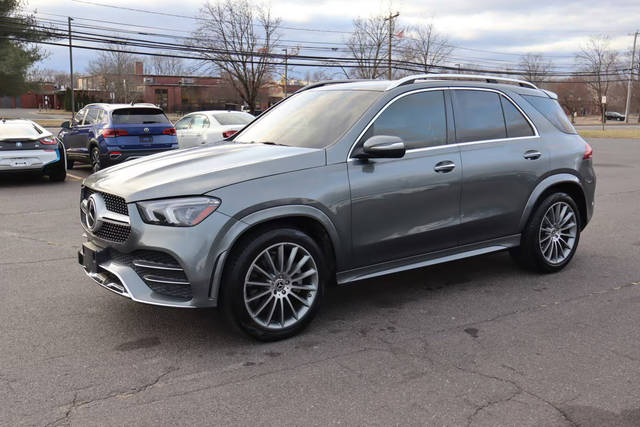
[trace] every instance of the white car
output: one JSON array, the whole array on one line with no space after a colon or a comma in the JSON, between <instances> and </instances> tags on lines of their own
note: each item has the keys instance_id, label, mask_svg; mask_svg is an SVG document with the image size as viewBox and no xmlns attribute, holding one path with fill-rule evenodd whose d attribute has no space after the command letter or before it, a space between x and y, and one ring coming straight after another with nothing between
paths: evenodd
<instances>
[{"instance_id":1,"label":"white car","mask_svg":"<svg viewBox=\"0 0 640 427\"><path fill-rule=\"evenodd\" d=\"M192 147L207 143L220 141L229 137L241 129L255 118L249 113L238 111L222 111L214 110L212 111L204 111L191 113L186 115L177 122L175 124L178 139L179 147L184 148Z\"/></svg>"},{"instance_id":2,"label":"white car","mask_svg":"<svg viewBox=\"0 0 640 427\"><path fill-rule=\"evenodd\" d=\"M51 181L64 181L66 177L66 163L65 150L62 142L49 131L30 120L14 119L1 119L0 124L0 173L25 171L38 172L49 177Z\"/></svg>"}]
</instances>

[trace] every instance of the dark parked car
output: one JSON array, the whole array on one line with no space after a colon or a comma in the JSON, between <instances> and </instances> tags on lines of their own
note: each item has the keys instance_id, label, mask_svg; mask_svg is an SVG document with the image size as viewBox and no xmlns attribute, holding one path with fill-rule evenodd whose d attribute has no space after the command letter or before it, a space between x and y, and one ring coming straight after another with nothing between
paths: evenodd
<instances>
[{"instance_id":1,"label":"dark parked car","mask_svg":"<svg viewBox=\"0 0 640 427\"><path fill-rule=\"evenodd\" d=\"M625 115L617 112L611 111L607 111L605 114L606 119L609 120L613 120L624 121L625 119Z\"/></svg>"},{"instance_id":2,"label":"dark parked car","mask_svg":"<svg viewBox=\"0 0 640 427\"><path fill-rule=\"evenodd\" d=\"M207 145L140 159L99 172L84 180L80 209L85 235L79 261L88 275L100 285L134 301L172 307L221 307L234 324L263 341L289 337L304 328L318 309L326 287L507 249L520 264L538 272L559 272L575 255L580 235L593 213L595 184L591 147L578 135L552 93L537 88L528 82L482 76L454 75L422 75L391 81L326 82L308 86L264 113L223 145Z\"/></svg>"},{"instance_id":3,"label":"dark parked car","mask_svg":"<svg viewBox=\"0 0 640 427\"><path fill-rule=\"evenodd\" d=\"M66 177L65 150L62 142L48 131L36 123L30 120L14 119L1 119L0 124L0 173L7 172L35 172L48 176L51 181L64 181Z\"/></svg>"},{"instance_id":4,"label":"dark parked car","mask_svg":"<svg viewBox=\"0 0 640 427\"><path fill-rule=\"evenodd\" d=\"M90 164L94 172L111 165L156 153L178 148L178 143L175 128L161 109L151 104L89 104L75 115L72 123L67 121L62 123L59 137L64 143L67 148L67 165L69 169L73 168L75 162Z\"/></svg>"}]
</instances>

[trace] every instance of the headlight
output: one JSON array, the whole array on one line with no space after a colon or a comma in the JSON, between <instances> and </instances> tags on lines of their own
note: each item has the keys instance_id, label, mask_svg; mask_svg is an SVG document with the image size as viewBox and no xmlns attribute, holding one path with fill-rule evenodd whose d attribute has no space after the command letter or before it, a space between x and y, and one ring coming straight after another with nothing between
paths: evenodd
<instances>
[{"instance_id":1,"label":"headlight","mask_svg":"<svg viewBox=\"0 0 640 427\"><path fill-rule=\"evenodd\" d=\"M180 226L185 227L197 225L217 209L221 202L218 198L204 197L193 197L157 200L146 201L137 203L138 209L143 219L146 223L170 226Z\"/></svg>"}]
</instances>

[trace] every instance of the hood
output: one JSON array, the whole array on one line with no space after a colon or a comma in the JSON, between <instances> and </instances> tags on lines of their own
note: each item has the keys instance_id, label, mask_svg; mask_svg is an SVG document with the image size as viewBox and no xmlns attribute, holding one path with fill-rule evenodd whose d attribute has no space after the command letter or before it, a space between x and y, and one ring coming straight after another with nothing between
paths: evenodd
<instances>
[{"instance_id":1,"label":"hood","mask_svg":"<svg viewBox=\"0 0 640 427\"><path fill-rule=\"evenodd\" d=\"M122 196L128 202L150 199L203 194L219 188L244 181L287 172L321 166L325 164L325 154L323 149L316 149L258 144L237 144L231 143L222 145L207 145L186 149L169 151L126 162L103 170L86 178L83 184L95 190Z\"/></svg>"}]
</instances>

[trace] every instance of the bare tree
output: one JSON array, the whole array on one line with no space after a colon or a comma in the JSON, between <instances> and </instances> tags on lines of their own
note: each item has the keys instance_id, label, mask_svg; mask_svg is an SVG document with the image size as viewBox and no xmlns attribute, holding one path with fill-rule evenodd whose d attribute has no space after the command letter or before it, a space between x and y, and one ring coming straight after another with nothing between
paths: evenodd
<instances>
[{"instance_id":1,"label":"bare tree","mask_svg":"<svg viewBox=\"0 0 640 427\"><path fill-rule=\"evenodd\" d=\"M146 67L150 70L152 74L170 76L180 76L186 74L186 68L184 62L181 58L154 56L146 60L145 63Z\"/></svg>"},{"instance_id":2,"label":"bare tree","mask_svg":"<svg viewBox=\"0 0 640 427\"><path fill-rule=\"evenodd\" d=\"M203 18L200 25L192 36L194 42L207 49L201 55L204 64L223 74L228 74L231 78L231 82L251 111L255 112L259 91L272 71L275 64L270 58L279 39L278 30L281 20L272 16L269 8L252 4L247 0L218 0L214 3L208 2L200 9Z\"/></svg>"},{"instance_id":3,"label":"bare tree","mask_svg":"<svg viewBox=\"0 0 640 427\"><path fill-rule=\"evenodd\" d=\"M552 63L544 59L543 55L528 53L520 58L519 66L522 73L521 77L526 80L536 85L540 85L548 79L552 67Z\"/></svg>"},{"instance_id":4,"label":"bare tree","mask_svg":"<svg viewBox=\"0 0 640 427\"><path fill-rule=\"evenodd\" d=\"M407 61L420 64L420 71L428 73L435 67L442 64L447 61L453 51L453 47L450 45L447 37L437 32L432 22L426 24L418 25L411 27L407 30L409 36L403 49L404 54L403 58Z\"/></svg>"},{"instance_id":5,"label":"bare tree","mask_svg":"<svg viewBox=\"0 0 640 427\"><path fill-rule=\"evenodd\" d=\"M125 50L121 46L108 44L109 51L100 51L97 57L89 62L87 70L95 81L95 88L113 93L116 102L130 102L134 100L137 95L135 81L132 77L135 72L135 63L140 60L133 52Z\"/></svg>"},{"instance_id":6,"label":"bare tree","mask_svg":"<svg viewBox=\"0 0 640 427\"><path fill-rule=\"evenodd\" d=\"M592 37L576 56L576 62L580 71L589 76L586 80L596 104L600 106L601 115L603 114L601 101L602 97L607 95L611 80L615 80L617 74L618 58L618 53L614 50L610 48L610 41L608 36Z\"/></svg>"},{"instance_id":7,"label":"bare tree","mask_svg":"<svg viewBox=\"0 0 640 427\"><path fill-rule=\"evenodd\" d=\"M29 70L27 78L30 82L39 83L53 83L56 87L60 88L65 87L65 88L70 86L70 78L69 73L55 70L51 69L37 68L33 68Z\"/></svg>"},{"instance_id":8,"label":"bare tree","mask_svg":"<svg viewBox=\"0 0 640 427\"><path fill-rule=\"evenodd\" d=\"M350 70L343 70L346 77L366 79L376 79L384 75L387 71L389 31L388 26L388 22L383 15L370 17L366 19L356 18L353 22L354 29L352 34L346 43L347 47L355 61L356 66ZM393 38L392 44L399 45L399 38Z\"/></svg>"}]
</instances>

